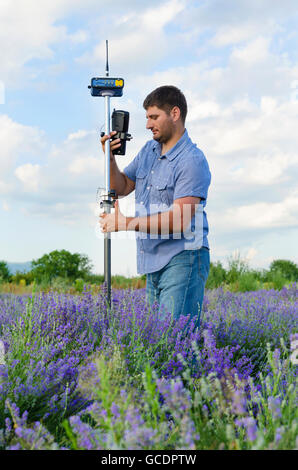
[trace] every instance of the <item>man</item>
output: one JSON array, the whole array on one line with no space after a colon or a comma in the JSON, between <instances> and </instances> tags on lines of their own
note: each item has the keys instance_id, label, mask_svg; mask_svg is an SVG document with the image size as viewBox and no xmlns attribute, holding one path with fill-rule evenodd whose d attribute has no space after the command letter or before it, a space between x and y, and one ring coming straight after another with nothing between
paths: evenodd
<instances>
[{"instance_id":1,"label":"man","mask_svg":"<svg viewBox=\"0 0 298 470\"><path fill-rule=\"evenodd\" d=\"M138 273L147 275L146 296L150 305L154 300L159 303L161 316L167 312L171 312L175 320L181 315L190 315L199 327L205 284L208 276L210 263L208 239L208 221L204 210L211 178L208 164L204 155L190 139L185 128L185 120L187 112L187 104L184 96L180 90L173 86L161 86L148 95L143 104L146 114L147 123L146 128L152 132L153 140L148 141L135 158L124 170L120 173L112 151L120 146L119 139L110 142L111 149L110 184L119 196L126 196L135 189L136 217L125 217L119 210L117 200L114 214L102 214L100 223L103 232L111 232L123 230L133 230L137 232L137 263ZM101 139L103 150L106 140L111 138L112 134Z\"/></svg>"}]
</instances>

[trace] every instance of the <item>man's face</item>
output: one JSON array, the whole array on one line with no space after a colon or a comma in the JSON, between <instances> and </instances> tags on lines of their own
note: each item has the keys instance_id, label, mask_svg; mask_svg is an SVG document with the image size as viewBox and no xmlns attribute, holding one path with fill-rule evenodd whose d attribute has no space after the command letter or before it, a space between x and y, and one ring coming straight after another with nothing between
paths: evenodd
<instances>
[{"instance_id":1,"label":"man's face","mask_svg":"<svg viewBox=\"0 0 298 470\"><path fill-rule=\"evenodd\" d=\"M174 122L171 116L167 114L164 110L161 109L156 106L149 106L146 111L146 117L147 121L146 128L152 131L153 139L161 143L166 143L172 136L174 132Z\"/></svg>"}]
</instances>

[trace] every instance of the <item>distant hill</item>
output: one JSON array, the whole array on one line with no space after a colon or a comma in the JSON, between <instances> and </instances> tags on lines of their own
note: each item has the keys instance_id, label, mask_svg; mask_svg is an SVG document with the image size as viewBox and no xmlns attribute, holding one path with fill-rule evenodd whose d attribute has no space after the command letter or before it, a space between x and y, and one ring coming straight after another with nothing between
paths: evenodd
<instances>
[{"instance_id":1,"label":"distant hill","mask_svg":"<svg viewBox=\"0 0 298 470\"><path fill-rule=\"evenodd\" d=\"M22 273L27 272L31 270L31 262L15 263L11 263L7 262L7 265L11 274L14 275L18 271Z\"/></svg>"}]
</instances>

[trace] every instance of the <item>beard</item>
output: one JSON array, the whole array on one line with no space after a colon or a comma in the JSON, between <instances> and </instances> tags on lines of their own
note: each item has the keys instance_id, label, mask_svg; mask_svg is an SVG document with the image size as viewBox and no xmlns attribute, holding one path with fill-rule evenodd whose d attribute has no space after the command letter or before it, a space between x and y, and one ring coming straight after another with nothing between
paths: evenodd
<instances>
[{"instance_id":1,"label":"beard","mask_svg":"<svg viewBox=\"0 0 298 470\"><path fill-rule=\"evenodd\" d=\"M172 137L174 133L174 128L170 123L166 128L158 132L160 133L156 135L153 134L153 139L161 144L166 144Z\"/></svg>"}]
</instances>

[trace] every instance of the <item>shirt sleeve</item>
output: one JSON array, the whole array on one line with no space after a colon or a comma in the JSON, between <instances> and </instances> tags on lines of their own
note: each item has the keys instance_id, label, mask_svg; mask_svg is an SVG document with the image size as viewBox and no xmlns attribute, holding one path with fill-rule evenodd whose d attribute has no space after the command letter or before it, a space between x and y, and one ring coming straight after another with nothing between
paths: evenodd
<instances>
[{"instance_id":1,"label":"shirt sleeve","mask_svg":"<svg viewBox=\"0 0 298 470\"><path fill-rule=\"evenodd\" d=\"M123 171L129 178L135 182L136 181L136 177L139 167L146 168L147 162L146 164L146 159L150 153L152 144L152 141L148 141L141 149L139 152L129 165L126 166Z\"/></svg>"},{"instance_id":2,"label":"shirt sleeve","mask_svg":"<svg viewBox=\"0 0 298 470\"><path fill-rule=\"evenodd\" d=\"M125 167L123 171L127 177L134 181L135 183L136 179L136 173L138 166L138 159L139 153L132 161L129 165Z\"/></svg>"},{"instance_id":3,"label":"shirt sleeve","mask_svg":"<svg viewBox=\"0 0 298 470\"><path fill-rule=\"evenodd\" d=\"M129 178L135 182L136 181L136 177L137 171L140 165L140 161L142 161L148 145L148 143L146 143L129 165L126 166L123 171L128 177Z\"/></svg>"},{"instance_id":4,"label":"shirt sleeve","mask_svg":"<svg viewBox=\"0 0 298 470\"><path fill-rule=\"evenodd\" d=\"M200 155L193 155L181 162L177 169L177 172L175 176L176 181L174 191L173 200L189 196L198 197L203 200L207 199L208 190L211 180L211 175L208 163L203 153Z\"/></svg>"}]
</instances>

